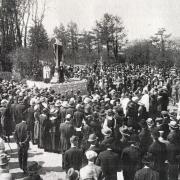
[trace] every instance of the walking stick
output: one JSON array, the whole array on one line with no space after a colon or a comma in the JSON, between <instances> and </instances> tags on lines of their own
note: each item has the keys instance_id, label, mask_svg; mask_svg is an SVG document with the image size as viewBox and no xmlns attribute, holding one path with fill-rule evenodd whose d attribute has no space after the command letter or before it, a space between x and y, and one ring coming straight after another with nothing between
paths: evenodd
<instances>
[{"instance_id":1,"label":"walking stick","mask_svg":"<svg viewBox=\"0 0 180 180\"><path fill-rule=\"evenodd\" d=\"M10 149L11 153L13 153L13 151L8 141L7 143Z\"/></svg>"}]
</instances>

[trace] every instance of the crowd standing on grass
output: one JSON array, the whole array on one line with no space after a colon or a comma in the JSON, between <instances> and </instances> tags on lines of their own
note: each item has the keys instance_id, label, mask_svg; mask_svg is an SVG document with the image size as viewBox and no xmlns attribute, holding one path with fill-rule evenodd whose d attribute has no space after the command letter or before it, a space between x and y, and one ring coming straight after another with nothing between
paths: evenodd
<instances>
[{"instance_id":1,"label":"crowd standing on grass","mask_svg":"<svg viewBox=\"0 0 180 180\"><path fill-rule=\"evenodd\" d=\"M180 159L180 130L179 115L172 109L168 109L169 102L174 105L179 103L180 80L178 70L172 73L170 68L158 68L153 66L128 64L110 65L99 65L95 64L92 66L86 66L82 71L83 77L87 79L87 93L85 96L78 88L76 92L72 90L60 94L51 89L28 88L25 84L13 81L2 81L0 84L0 97L1 101L0 114L1 121L0 128L1 135L0 144L0 150L2 157L0 155L0 166L2 166L5 158L3 141L10 142L11 140L9 137L13 134L18 146L18 153L19 165L23 172L29 176L26 179L41 179L37 172L40 168L36 162L27 167L29 141L48 152L62 153L62 167L66 172L68 180L117 180L117 174L123 175L124 180L177 180L178 178ZM6 157L6 165L8 161Z\"/></svg>"}]
</instances>

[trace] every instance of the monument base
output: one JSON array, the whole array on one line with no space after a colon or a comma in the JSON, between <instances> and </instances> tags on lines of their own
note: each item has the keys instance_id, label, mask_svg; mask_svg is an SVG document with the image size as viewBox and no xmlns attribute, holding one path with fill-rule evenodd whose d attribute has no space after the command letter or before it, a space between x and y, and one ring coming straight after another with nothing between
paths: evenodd
<instances>
[{"instance_id":1,"label":"monument base","mask_svg":"<svg viewBox=\"0 0 180 180\"><path fill-rule=\"evenodd\" d=\"M53 77L52 78L50 82L51 83L59 83L59 75L57 71L58 70L56 70Z\"/></svg>"},{"instance_id":2,"label":"monument base","mask_svg":"<svg viewBox=\"0 0 180 180\"><path fill-rule=\"evenodd\" d=\"M54 89L56 93L60 93L63 94L67 91L71 92L69 91L73 90L75 92L79 89L83 95L87 94L87 90L86 85L87 81L85 80L71 79L70 78L68 82L52 84L53 83L46 83L39 81L35 81L27 80L26 83L29 88L31 88L35 87L44 89L45 88L49 88Z\"/></svg>"}]
</instances>

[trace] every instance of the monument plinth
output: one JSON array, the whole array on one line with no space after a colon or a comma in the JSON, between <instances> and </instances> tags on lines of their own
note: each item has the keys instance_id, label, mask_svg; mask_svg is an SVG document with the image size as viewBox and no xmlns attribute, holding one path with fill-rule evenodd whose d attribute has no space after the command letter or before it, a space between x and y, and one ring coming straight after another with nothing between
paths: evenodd
<instances>
[{"instance_id":1,"label":"monument plinth","mask_svg":"<svg viewBox=\"0 0 180 180\"><path fill-rule=\"evenodd\" d=\"M61 64L63 57L62 59L63 55L63 50L62 43L58 40L56 38L56 41L53 46L54 52L54 58L56 66L55 65L55 70L54 75L51 80L51 83L59 83L60 76L59 73L60 64Z\"/></svg>"}]
</instances>

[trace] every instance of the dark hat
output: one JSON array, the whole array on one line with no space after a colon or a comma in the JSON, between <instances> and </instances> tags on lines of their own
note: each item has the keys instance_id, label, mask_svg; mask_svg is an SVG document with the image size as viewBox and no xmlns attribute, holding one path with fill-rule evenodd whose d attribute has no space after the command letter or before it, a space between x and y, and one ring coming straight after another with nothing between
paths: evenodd
<instances>
[{"instance_id":1,"label":"dark hat","mask_svg":"<svg viewBox=\"0 0 180 180\"><path fill-rule=\"evenodd\" d=\"M113 116L114 114L113 110L112 109L108 109L107 114L109 116Z\"/></svg>"},{"instance_id":2,"label":"dark hat","mask_svg":"<svg viewBox=\"0 0 180 180\"><path fill-rule=\"evenodd\" d=\"M158 137L159 139L160 134L158 130L156 129L154 129L154 131L153 129L151 133L153 137L157 139Z\"/></svg>"},{"instance_id":3,"label":"dark hat","mask_svg":"<svg viewBox=\"0 0 180 180\"><path fill-rule=\"evenodd\" d=\"M42 168L37 162L34 161L29 164L27 169L28 173L34 173L38 171Z\"/></svg>"},{"instance_id":4,"label":"dark hat","mask_svg":"<svg viewBox=\"0 0 180 180\"><path fill-rule=\"evenodd\" d=\"M77 136L73 135L74 136L70 137L70 142L73 142L71 143L76 142L77 142L79 138Z\"/></svg>"},{"instance_id":5,"label":"dark hat","mask_svg":"<svg viewBox=\"0 0 180 180\"><path fill-rule=\"evenodd\" d=\"M137 124L139 124L141 128L146 128L147 127L147 123L145 119L143 119Z\"/></svg>"},{"instance_id":6,"label":"dark hat","mask_svg":"<svg viewBox=\"0 0 180 180\"><path fill-rule=\"evenodd\" d=\"M163 111L160 113L164 116L169 116L169 115L168 111Z\"/></svg>"},{"instance_id":7,"label":"dark hat","mask_svg":"<svg viewBox=\"0 0 180 180\"><path fill-rule=\"evenodd\" d=\"M93 142L97 140L99 138L94 134L90 134L89 137L88 142Z\"/></svg>"},{"instance_id":8,"label":"dark hat","mask_svg":"<svg viewBox=\"0 0 180 180\"><path fill-rule=\"evenodd\" d=\"M153 161L152 157L148 154L147 154L143 156L142 161L142 162L144 165L148 165L152 163Z\"/></svg>"},{"instance_id":9,"label":"dark hat","mask_svg":"<svg viewBox=\"0 0 180 180\"><path fill-rule=\"evenodd\" d=\"M130 139L129 143L133 143L131 144L138 142L140 142L139 136L135 134L132 134L130 138Z\"/></svg>"},{"instance_id":10,"label":"dark hat","mask_svg":"<svg viewBox=\"0 0 180 180\"><path fill-rule=\"evenodd\" d=\"M100 116L106 116L106 114L104 110L102 108L99 113Z\"/></svg>"}]
</instances>

